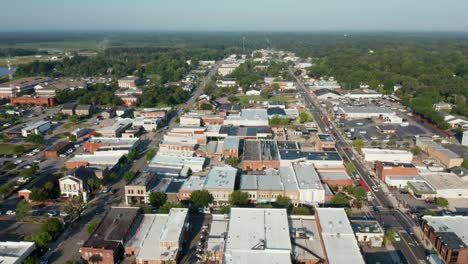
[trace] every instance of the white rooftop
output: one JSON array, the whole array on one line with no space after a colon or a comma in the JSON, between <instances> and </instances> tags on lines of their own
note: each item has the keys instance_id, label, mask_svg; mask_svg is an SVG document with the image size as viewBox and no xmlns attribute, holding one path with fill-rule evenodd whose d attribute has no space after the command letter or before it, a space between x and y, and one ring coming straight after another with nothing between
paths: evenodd
<instances>
[{"instance_id":1,"label":"white rooftop","mask_svg":"<svg viewBox=\"0 0 468 264\"><path fill-rule=\"evenodd\" d=\"M288 222L286 209L271 209L249 208L232 208L230 215L224 262L228 264L233 263L291 263L291 246Z\"/></svg>"},{"instance_id":2,"label":"white rooftop","mask_svg":"<svg viewBox=\"0 0 468 264\"><path fill-rule=\"evenodd\" d=\"M126 246L140 248L140 251L138 252L137 259L144 260L175 260L179 249L179 246L167 246L167 242L171 242L171 245L178 245L179 239L183 230L186 218L189 210L185 208L172 208L169 214L147 214L143 215L143 220L135 233L127 243Z\"/></svg>"},{"instance_id":3,"label":"white rooftop","mask_svg":"<svg viewBox=\"0 0 468 264\"><path fill-rule=\"evenodd\" d=\"M113 165L117 164L120 159L123 155L123 154L119 152L120 153L107 154L110 152L97 152L94 154L88 154L76 155L72 158L67 161L68 162L87 162L92 165Z\"/></svg>"},{"instance_id":4,"label":"white rooftop","mask_svg":"<svg viewBox=\"0 0 468 264\"><path fill-rule=\"evenodd\" d=\"M355 264L365 263L350 223L344 209L342 208L316 208L316 217L318 220L322 229L321 231L321 235L327 258L330 264L352 263Z\"/></svg>"},{"instance_id":5,"label":"white rooftop","mask_svg":"<svg viewBox=\"0 0 468 264\"><path fill-rule=\"evenodd\" d=\"M29 242L23 241L17 242L9 241L0 242L0 264L11 264L22 263L26 257L30 255L33 250L34 252L35 246L35 242Z\"/></svg>"}]
</instances>

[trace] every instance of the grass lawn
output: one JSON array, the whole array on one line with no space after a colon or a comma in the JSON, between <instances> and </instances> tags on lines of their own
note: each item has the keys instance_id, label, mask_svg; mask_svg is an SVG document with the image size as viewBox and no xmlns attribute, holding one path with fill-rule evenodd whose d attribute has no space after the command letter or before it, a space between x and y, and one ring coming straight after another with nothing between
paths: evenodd
<instances>
[{"instance_id":1,"label":"grass lawn","mask_svg":"<svg viewBox=\"0 0 468 264\"><path fill-rule=\"evenodd\" d=\"M14 147L18 145L14 144L0 144L0 155L11 155L15 154L14 151ZM22 145L24 146L26 150L25 152L27 152L35 148L37 146L35 145Z\"/></svg>"}]
</instances>

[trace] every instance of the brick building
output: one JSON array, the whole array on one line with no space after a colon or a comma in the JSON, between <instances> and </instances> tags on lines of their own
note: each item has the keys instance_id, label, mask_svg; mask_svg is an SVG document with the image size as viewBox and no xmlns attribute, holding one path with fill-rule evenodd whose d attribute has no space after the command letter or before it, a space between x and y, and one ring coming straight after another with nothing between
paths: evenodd
<instances>
[{"instance_id":1,"label":"brick building","mask_svg":"<svg viewBox=\"0 0 468 264\"><path fill-rule=\"evenodd\" d=\"M270 168L279 168L280 164L278 153L278 148L275 141L269 140L246 140L244 144L242 160L240 165L243 170L264 170Z\"/></svg>"},{"instance_id":2,"label":"brick building","mask_svg":"<svg viewBox=\"0 0 468 264\"><path fill-rule=\"evenodd\" d=\"M11 97L10 100L11 105L15 106L20 105L32 105L45 106L54 107L55 105L55 101L53 97Z\"/></svg>"},{"instance_id":3,"label":"brick building","mask_svg":"<svg viewBox=\"0 0 468 264\"><path fill-rule=\"evenodd\" d=\"M135 225L137 217L139 216L140 208L120 207L112 207L97 227L93 233L80 249L81 259L87 263L98 264L113 264L119 262L124 252L123 244L129 239L130 232Z\"/></svg>"},{"instance_id":4,"label":"brick building","mask_svg":"<svg viewBox=\"0 0 468 264\"><path fill-rule=\"evenodd\" d=\"M385 182L387 176L407 176L411 177L418 176L418 171L417 169L413 164L409 163L403 163L385 162L377 161L375 166L376 168L376 173L379 178L383 181Z\"/></svg>"},{"instance_id":5,"label":"brick building","mask_svg":"<svg viewBox=\"0 0 468 264\"><path fill-rule=\"evenodd\" d=\"M468 263L468 232L467 228L468 224L468 217L458 215L456 216L423 216L421 224L423 233L424 233L426 239L430 241L438 255L446 264L460 264Z\"/></svg>"},{"instance_id":6,"label":"brick building","mask_svg":"<svg viewBox=\"0 0 468 264\"><path fill-rule=\"evenodd\" d=\"M68 140L65 140L57 142L55 144L46 148L44 152L44 156L47 158L58 158L60 154L64 152L69 148L70 148L71 144Z\"/></svg>"}]
</instances>

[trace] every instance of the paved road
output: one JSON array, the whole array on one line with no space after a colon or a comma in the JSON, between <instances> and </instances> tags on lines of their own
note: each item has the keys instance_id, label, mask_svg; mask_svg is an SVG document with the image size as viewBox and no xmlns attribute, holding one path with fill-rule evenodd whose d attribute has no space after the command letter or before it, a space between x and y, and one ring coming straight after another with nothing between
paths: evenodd
<instances>
[{"instance_id":1,"label":"paved road","mask_svg":"<svg viewBox=\"0 0 468 264\"><path fill-rule=\"evenodd\" d=\"M394 206L382 189L377 186L375 181L371 177L365 166L360 162L359 158L353 151L351 147L338 131L339 131L331 121L329 129L322 118L326 116L319 106L318 102L312 98L307 89L299 78L295 77L300 89L300 94L302 95L305 104L313 116L319 128L324 132L329 130L333 131L336 141L336 146L338 151L346 161L352 162L361 178L364 179L369 186L376 186L378 191L371 190L375 199L371 202L379 208L384 208L385 211L389 211L389 215L381 210L374 212L374 218L382 222L382 219L386 226L396 229L400 234L402 238L400 242L395 243L395 246L402 251L409 263L425 263L425 249L417 243L408 233L414 227L418 225L404 213L397 209L387 209ZM289 68L291 74L294 76L292 68ZM356 175L350 175L356 180Z\"/></svg>"}]
</instances>

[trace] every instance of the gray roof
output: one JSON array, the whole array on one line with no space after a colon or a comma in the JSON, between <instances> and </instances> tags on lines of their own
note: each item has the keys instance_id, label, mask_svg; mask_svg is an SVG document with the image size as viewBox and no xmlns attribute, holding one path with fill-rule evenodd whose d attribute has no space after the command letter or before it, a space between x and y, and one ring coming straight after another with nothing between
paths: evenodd
<instances>
[{"instance_id":1,"label":"gray roof","mask_svg":"<svg viewBox=\"0 0 468 264\"><path fill-rule=\"evenodd\" d=\"M237 172L237 169L227 165L223 167L213 167L208 174L205 179L205 189L223 189L234 190Z\"/></svg>"},{"instance_id":2,"label":"gray roof","mask_svg":"<svg viewBox=\"0 0 468 264\"><path fill-rule=\"evenodd\" d=\"M240 184L240 190L284 190L284 187L279 176L267 175L241 175Z\"/></svg>"},{"instance_id":3,"label":"gray roof","mask_svg":"<svg viewBox=\"0 0 468 264\"><path fill-rule=\"evenodd\" d=\"M237 137L226 137L224 141L224 149L227 150L238 150L239 148L240 139Z\"/></svg>"},{"instance_id":4,"label":"gray roof","mask_svg":"<svg viewBox=\"0 0 468 264\"><path fill-rule=\"evenodd\" d=\"M377 113L386 114L392 114L395 112L394 111L388 108L382 107L377 107L369 106L363 107L347 106L343 106L339 108L345 113L374 113L379 114Z\"/></svg>"}]
</instances>

